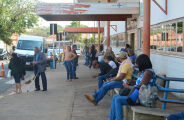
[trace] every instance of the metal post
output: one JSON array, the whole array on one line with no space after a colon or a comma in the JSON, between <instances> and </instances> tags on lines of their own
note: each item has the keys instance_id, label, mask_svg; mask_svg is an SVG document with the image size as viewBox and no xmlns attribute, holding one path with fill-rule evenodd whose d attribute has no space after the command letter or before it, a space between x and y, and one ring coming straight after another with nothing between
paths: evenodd
<instances>
[{"instance_id":1,"label":"metal post","mask_svg":"<svg viewBox=\"0 0 184 120\"><path fill-rule=\"evenodd\" d=\"M100 39L101 35L100 37L100 21L98 21L98 48L100 49L101 40Z\"/></svg>"},{"instance_id":2,"label":"metal post","mask_svg":"<svg viewBox=\"0 0 184 120\"><path fill-rule=\"evenodd\" d=\"M54 44L55 46L54 39L54 23L52 28L53 30L52 29L53 33L53 68L55 68L55 52L54 48L55 50Z\"/></svg>"},{"instance_id":3,"label":"metal post","mask_svg":"<svg viewBox=\"0 0 184 120\"><path fill-rule=\"evenodd\" d=\"M142 52L147 55L150 56L150 0L144 0L143 3L143 47Z\"/></svg>"},{"instance_id":4,"label":"metal post","mask_svg":"<svg viewBox=\"0 0 184 120\"><path fill-rule=\"evenodd\" d=\"M110 45L110 21L107 21L107 47L111 46ZM107 3L110 3L110 0L106 0Z\"/></svg>"},{"instance_id":5,"label":"metal post","mask_svg":"<svg viewBox=\"0 0 184 120\"><path fill-rule=\"evenodd\" d=\"M162 105L162 110L165 110L166 108L166 102L163 102ZM168 96L168 92L164 92L164 100L166 100ZM168 89L169 87L169 81L166 81L166 83L165 88Z\"/></svg>"},{"instance_id":6,"label":"metal post","mask_svg":"<svg viewBox=\"0 0 184 120\"><path fill-rule=\"evenodd\" d=\"M60 35L62 33L59 33L59 59L60 57L60 53L61 43L60 45L61 40ZM59 62L59 64L61 60L60 58Z\"/></svg>"}]
</instances>

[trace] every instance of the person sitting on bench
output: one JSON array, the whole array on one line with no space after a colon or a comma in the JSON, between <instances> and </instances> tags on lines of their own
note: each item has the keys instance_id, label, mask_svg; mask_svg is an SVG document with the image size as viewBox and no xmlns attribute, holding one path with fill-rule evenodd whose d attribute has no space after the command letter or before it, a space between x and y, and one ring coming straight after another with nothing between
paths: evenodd
<instances>
[{"instance_id":1,"label":"person sitting on bench","mask_svg":"<svg viewBox=\"0 0 184 120\"><path fill-rule=\"evenodd\" d=\"M115 88L119 88L123 87L123 83L122 80L126 79L128 81L132 79L133 67L133 65L129 59L127 59L127 54L124 52L120 52L118 55L118 61L122 62L121 63L121 65L119 69L118 73L116 77L111 79L107 82L105 82L101 88L95 93L92 95L86 94L85 96L89 102L94 103L92 104L97 105L100 100L105 96L108 91L113 89Z\"/></svg>"}]
</instances>

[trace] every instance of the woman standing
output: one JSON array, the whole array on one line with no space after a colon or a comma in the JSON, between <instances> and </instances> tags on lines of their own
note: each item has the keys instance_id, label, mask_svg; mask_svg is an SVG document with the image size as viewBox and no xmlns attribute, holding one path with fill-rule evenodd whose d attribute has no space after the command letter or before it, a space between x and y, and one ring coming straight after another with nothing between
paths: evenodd
<instances>
[{"instance_id":1,"label":"woman standing","mask_svg":"<svg viewBox=\"0 0 184 120\"><path fill-rule=\"evenodd\" d=\"M21 86L21 82L20 84L22 73L22 63L20 58L18 58L16 53L12 53L12 58L10 60L9 66L8 66L11 71L11 75L12 75L15 81L16 85L16 93L18 94L22 93Z\"/></svg>"},{"instance_id":2,"label":"woman standing","mask_svg":"<svg viewBox=\"0 0 184 120\"><path fill-rule=\"evenodd\" d=\"M153 86L155 85L156 77L155 73L152 68L152 64L148 56L144 54L143 54L139 56L138 57L136 61L136 63L138 67L140 72L142 72L138 79L137 78L136 85L148 85ZM109 120L123 120L122 111L122 106L124 105L128 105L127 100L127 96L114 95L112 100L111 109L110 113ZM133 87L135 86L131 86L126 83L124 83L124 88L131 89L135 88Z\"/></svg>"},{"instance_id":3,"label":"woman standing","mask_svg":"<svg viewBox=\"0 0 184 120\"><path fill-rule=\"evenodd\" d=\"M92 44L90 52L90 64L89 68L91 68L93 61L97 59L96 56L97 51L94 44L93 46Z\"/></svg>"}]
</instances>

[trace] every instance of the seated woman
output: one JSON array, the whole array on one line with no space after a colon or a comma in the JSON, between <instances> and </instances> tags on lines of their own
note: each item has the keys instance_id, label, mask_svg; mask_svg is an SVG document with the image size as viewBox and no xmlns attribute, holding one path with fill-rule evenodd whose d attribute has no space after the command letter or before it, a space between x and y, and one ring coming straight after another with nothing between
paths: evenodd
<instances>
[{"instance_id":1,"label":"seated woman","mask_svg":"<svg viewBox=\"0 0 184 120\"><path fill-rule=\"evenodd\" d=\"M143 54L139 56L138 57L136 61L136 63L138 67L140 72L142 72L139 78L137 79L136 84L137 85L147 85L149 84L153 86L154 84L155 79L156 81L156 77L154 72L152 68L152 64L148 56L144 54ZM114 95L113 98L111 106L110 117L109 115L109 120L123 120L122 109L122 105L128 105L127 100L127 96ZM133 86L129 86L128 84L124 83L124 88L131 89L133 89Z\"/></svg>"}]
</instances>

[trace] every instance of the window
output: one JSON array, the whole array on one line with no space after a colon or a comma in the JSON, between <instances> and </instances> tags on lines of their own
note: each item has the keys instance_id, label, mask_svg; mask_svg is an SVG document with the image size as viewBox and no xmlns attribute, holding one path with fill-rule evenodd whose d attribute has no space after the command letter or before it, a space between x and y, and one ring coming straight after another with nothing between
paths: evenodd
<instances>
[{"instance_id":1,"label":"window","mask_svg":"<svg viewBox=\"0 0 184 120\"><path fill-rule=\"evenodd\" d=\"M183 26L184 21L178 21L176 22L169 23L167 24L163 24L156 26L152 27L150 33L150 49L161 51L168 52L184 52L184 45L183 41L184 31L184 24ZM142 37L143 31L142 33L142 28L140 29L140 33L139 35L141 36L140 39L140 46L142 49Z\"/></svg>"}]
</instances>

